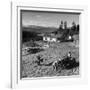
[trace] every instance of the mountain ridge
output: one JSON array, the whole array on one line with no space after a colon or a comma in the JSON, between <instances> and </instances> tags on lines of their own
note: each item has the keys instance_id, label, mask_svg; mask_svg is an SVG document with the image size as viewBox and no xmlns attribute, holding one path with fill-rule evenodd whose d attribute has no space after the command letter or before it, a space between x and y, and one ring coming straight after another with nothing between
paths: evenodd
<instances>
[{"instance_id":1,"label":"mountain ridge","mask_svg":"<svg viewBox=\"0 0 90 90\"><path fill-rule=\"evenodd\" d=\"M49 27L39 26L33 25L30 25L26 26L22 26L22 31L30 31L40 33L49 33L57 30L59 28L53 27Z\"/></svg>"}]
</instances>

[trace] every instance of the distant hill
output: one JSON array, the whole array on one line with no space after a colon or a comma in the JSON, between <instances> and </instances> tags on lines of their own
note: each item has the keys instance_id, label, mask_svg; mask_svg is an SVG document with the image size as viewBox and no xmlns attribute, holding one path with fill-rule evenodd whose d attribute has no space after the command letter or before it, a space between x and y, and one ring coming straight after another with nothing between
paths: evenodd
<instances>
[{"instance_id":1,"label":"distant hill","mask_svg":"<svg viewBox=\"0 0 90 90\"><path fill-rule=\"evenodd\" d=\"M26 27L22 27L22 31L29 31L39 33L49 33L53 32L57 30L57 28L53 27L46 27L40 26L30 25Z\"/></svg>"},{"instance_id":2,"label":"distant hill","mask_svg":"<svg viewBox=\"0 0 90 90\"><path fill-rule=\"evenodd\" d=\"M68 37L70 34L72 36L76 34L79 34L79 30L77 29L73 30L75 29L66 28L68 29L60 29L53 27L48 27L38 26L30 25L26 27L22 27L22 42L30 41L31 40L35 41L36 40L42 40L42 36L39 35L42 34L49 34L53 33L55 35L60 37L58 38L64 39Z\"/></svg>"}]
</instances>

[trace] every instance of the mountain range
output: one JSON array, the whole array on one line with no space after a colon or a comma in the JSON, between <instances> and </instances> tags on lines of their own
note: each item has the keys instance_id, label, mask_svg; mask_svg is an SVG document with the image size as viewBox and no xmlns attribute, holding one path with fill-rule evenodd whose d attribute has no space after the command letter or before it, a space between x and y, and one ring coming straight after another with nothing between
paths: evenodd
<instances>
[{"instance_id":1,"label":"mountain range","mask_svg":"<svg viewBox=\"0 0 90 90\"><path fill-rule=\"evenodd\" d=\"M39 33L50 33L55 31L59 28L54 27L50 27L38 26L34 25L31 25L27 26L22 26L22 31L27 31Z\"/></svg>"}]
</instances>

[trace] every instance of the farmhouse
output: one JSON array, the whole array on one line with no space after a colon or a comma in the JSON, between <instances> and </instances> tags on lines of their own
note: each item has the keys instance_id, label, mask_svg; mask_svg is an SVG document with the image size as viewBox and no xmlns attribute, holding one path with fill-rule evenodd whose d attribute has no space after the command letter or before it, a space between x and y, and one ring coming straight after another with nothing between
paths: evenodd
<instances>
[{"instance_id":1,"label":"farmhouse","mask_svg":"<svg viewBox=\"0 0 90 90\"><path fill-rule=\"evenodd\" d=\"M55 35L53 34L41 34L43 35L40 34L39 36L42 36L42 40L44 41L51 42L62 42L69 41L73 41L73 36L72 36L68 34L69 35L63 34L64 35L60 34Z\"/></svg>"},{"instance_id":2,"label":"farmhouse","mask_svg":"<svg viewBox=\"0 0 90 90\"><path fill-rule=\"evenodd\" d=\"M43 36L43 41L54 42L58 41L56 40L58 39L54 36L50 35L45 35L47 36Z\"/></svg>"}]
</instances>

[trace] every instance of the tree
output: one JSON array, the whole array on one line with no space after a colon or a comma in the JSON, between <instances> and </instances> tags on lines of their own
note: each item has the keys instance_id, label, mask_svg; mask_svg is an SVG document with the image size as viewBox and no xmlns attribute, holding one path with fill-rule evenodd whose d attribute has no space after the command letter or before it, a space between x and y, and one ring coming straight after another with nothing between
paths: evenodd
<instances>
[{"instance_id":1,"label":"tree","mask_svg":"<svg viewBox=\"0 0 90 90\"><path fill-rule=\"evenodd\" d=\"M76 30L77 27L74 21L72 23L72 28L71 26L72 30Z\"/></svg>"},{"instance_id":2,"label":"tree","mask_svg":"<svg viewBox=\"0 0 90 90\"><path fill-rule=\"evenodd\" d=\"M80 29L79 24L77 24L76 29L76 34L79 34L79 27Z\"/></svg>"},{"instance_id":3,"label":"tree","mask_svg":"<svg viewBox=\"0 0 90 90\"><path fill-rule=\"evenodd\" d=\"M61 21L59 28L59 30L63 29L63 21Z\"/></svg>"},{"instance_id":4,"label":"tree","mask_svg":"<svg viewBox=\"0 0 90 90\"><path fill-rule=\"evenodd\" d=\"M77 28L78 33L79 32L79 28L80 28L78 23Z\"/></svg>"},{"instance_id":5,"label":"tree","mask_svg":"<svg viewBox=\"0 0 90 90\"><path fill-rule=\"evenodd\" d=\"M64 24L64 29L67 29L67 21L65 21Z\"/></svg>"},{"instance_id":6,"label":"tree","mask_svg":"<svg viewBox=\"0 0 90 90\"><path fill-rule=\"evenodd\" d=\"M76 33L77 27L75 23L76 22L72 22L71 32L70 32L72 35Z\"/></svg>"}]
</instances>

